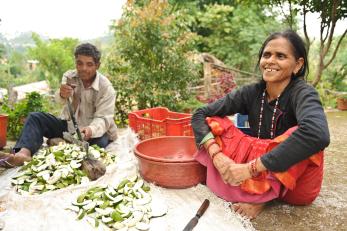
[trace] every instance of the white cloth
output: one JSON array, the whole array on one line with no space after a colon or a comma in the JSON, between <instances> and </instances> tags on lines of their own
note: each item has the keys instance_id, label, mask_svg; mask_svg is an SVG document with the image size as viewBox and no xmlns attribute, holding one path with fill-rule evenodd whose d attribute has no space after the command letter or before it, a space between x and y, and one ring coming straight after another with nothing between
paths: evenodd
<instances>
[{"instance_id":1,"label":"white cloth","mask_svg":"<svg viewBox=\"0 0 347 231\"><path fill-rule=\"evenodd\" d=\"M18 169L11 169L4 172L0 177L0 206L6 210L0 213L0 217L5 223L5 231L58 231L62 230L67 231L109 230L101 226L97 229L93 228L85 219L80 220L76 220L77 214L65 209L78 195L87 190L90 186L101 184L112 184L128 176L131 176L138 171L138 166L137 159L133 152L134 147L138 141L134 133L128 128L118 139L107 147L107 150L117 153L118 159L116 163L107 167L107 171L105 175L97 180L86 185L71 186L67 188L34 196L24 196L17 194L10 185L10 181L11 177L15 176ZM202 185L186 189L166 189L151 184L151 193L153 200L159 201L166 204L168 208L168 212L165 216L151 219L151 231L173 231L182 230L189 221L194 216L204 199L210 199L210 205L206 212L200 219L194 230L201 231L228 231L232 230L243 231L255 230L249 221L242 218L228 208L229 204L215 196L206 186Z\"/></svg>"}]
</instances>

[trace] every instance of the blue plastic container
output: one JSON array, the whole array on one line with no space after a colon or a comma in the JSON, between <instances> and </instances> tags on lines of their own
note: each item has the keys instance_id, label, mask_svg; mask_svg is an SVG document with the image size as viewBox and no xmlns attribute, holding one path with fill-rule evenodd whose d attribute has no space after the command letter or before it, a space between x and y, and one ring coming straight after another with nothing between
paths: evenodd
<instances>
[{"instance_id":1,"label":"blue plastic container","mask_svg":"<svg viewBox=\"0 0 347 231\"><path fill-rule=\"evenodd\" d=\"M248 122L248 115L243 115L239 113L236 113L235 115L235 119L236 125L238 128L241 127L249 127Z\"/></svg>"},{"instance_id":2,"label":"blue plastic container","mask_svg":"<svg viewBox=\"0 0 347 231\"><path fill-rule=\"evenodd\" d=\"M249 126L248 119L248 115L243 115L239 113L236 113L235 116L235 123L237 128L238 128L244 133L248 135L251 135L251 130Z\"/></svg>"}]
</instances>

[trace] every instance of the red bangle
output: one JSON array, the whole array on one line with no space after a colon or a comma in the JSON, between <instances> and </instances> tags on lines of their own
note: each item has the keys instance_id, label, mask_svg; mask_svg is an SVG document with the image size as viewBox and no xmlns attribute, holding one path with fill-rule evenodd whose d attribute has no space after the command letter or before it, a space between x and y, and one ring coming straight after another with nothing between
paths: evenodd
<instances>
[{"instance_id":1,"label":"red bangle","mask_svg":"<svg viewBox=\"0 0 347 231\"><path fill-rule=\"evenodd\" d=\"M211 156L212 162L213 160L217 154L221 152L221 151L219 148L218 150L211 154Z\"/></svg>"},{"instance_id":2,"label":"red bangle","mask_svg":"<svg viewBox=\"0 0 347 231\"><path fill-rule=\"evenodd\" d=\"M251 176L253 177L257 177L259 175L259 171L258 173L256 166L256 163L258 159L257 157L256 159L255 159L250 162L249 161L250 168L249 168Z\"/></svg>"},{"instance_id":3,"label":"red bangle","mask_svg":"<svg viewBox=\"0 0 347 231\"><path fill-rule=\"evenodd\" d=\"M214 144L217 144L216 141L211 141L213 142L209 143L207 147L205 148L207 152L209 152L209 148Z\"/></svg>"}]
</instances>

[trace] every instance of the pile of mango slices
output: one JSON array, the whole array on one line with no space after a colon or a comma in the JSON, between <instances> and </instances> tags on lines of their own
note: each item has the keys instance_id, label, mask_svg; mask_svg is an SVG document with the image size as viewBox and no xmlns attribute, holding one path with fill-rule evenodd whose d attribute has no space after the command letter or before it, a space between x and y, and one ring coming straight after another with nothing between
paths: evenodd
<instances>
[{"instance_id":1,"label":"pile of mango slices","mask_svg":"<svg viewBox=\"0 0 347 231\"><path fill-rule=\"evenodd\" d=\"M163 216L167 213L167 207L161 203L159 206L152 203L152 198L149 192L151 188L138 176L123 179L119 184L112 186L98 186L91 188L84 193L78 196L77 200L72 203L67 209L71 210L77 213L77 219L85 219L94 226L97 227L101 224L104 225L113 230L149 230L151 218Z\"/></svg>"},{"instance_id":2,"label":"pile of mango slices","mask_svg":"<svg viewBox=\"0 0 347 231\"><path fill-rule=\"evenodd\" d=\"M62 143L58 145L41 149L35 154L30 162L25 163L23 167L19 170L19 174L11 179L11 184L16 187L17 193L24 195L31 195L40 194L44 192L64 188L70 185L87 183L89 180L85 173L80 169L82 161L86 155L82 148L74 144ZM106 166L116 161L116 155L107 152L102 148L95 145L89 147L89 154L96 159L103 161Z\"/></svg>"}]
</instances>

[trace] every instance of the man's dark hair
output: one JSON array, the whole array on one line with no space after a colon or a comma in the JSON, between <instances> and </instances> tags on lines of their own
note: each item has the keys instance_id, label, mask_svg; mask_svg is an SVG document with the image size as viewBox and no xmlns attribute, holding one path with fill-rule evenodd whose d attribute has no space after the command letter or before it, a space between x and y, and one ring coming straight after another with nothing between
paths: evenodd
<instances>
[{"instance_id":1,"label":"man's dark hair","mask_svg":"<svg viewBox=\"0 0 347 231\"><path fill-rule=\"evenodd\" d=\"M76 59L78 55L81 55L93 57L93 59L96 64L100 63L101 54L99 50L93 45L89 43L85 43L78 45L75 49L74 55Z\"/></svg>"},{"instance_id":2,"label":"man's dark hair","mask_svg":"<svg viewBox=\"0 0 347 231\"><path fill-rule=\"evenodd\" d=\"M301 56L304 60L304 64L297 74L293 76L294 78L299 77L304 77L308 74L309 70L309 66L305 44L303 40L301 38L295 31L291 30L286 30L282 32L276 32L272 34L266 39L262 45L261 49L259 50L258 59L258 66L264 50L266 46L270 41L281 37L287 39L292 46L293 52L296 59L299 59Z\"/></svg>"}]
</instances>

